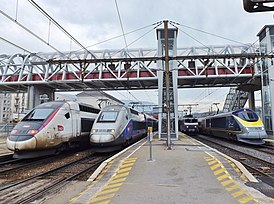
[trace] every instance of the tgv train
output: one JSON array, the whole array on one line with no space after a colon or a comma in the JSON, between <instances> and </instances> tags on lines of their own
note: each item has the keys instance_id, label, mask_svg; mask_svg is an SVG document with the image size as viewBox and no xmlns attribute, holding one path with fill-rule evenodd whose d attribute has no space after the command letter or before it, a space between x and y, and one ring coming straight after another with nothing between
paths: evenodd
<instances>
[{"instance_id":1,"label":"tgv train","mask_svg":"<svg viewBox=\"0 0 274 204\"><path fill-rule=\"evenodd\" d=\"M265 143L263 139L268 138L262 122L259 116L253 111L249 109L241 109L232 112L224 113L212 116L208 116L204 118L199 118L199 132L209 135L226 138L246 143L251 144L260 145Z\"/></svg>"},{"instance_id":2,"label":"tgv train","mask_svg":"<svg viewBox=\"0 0 274 204\"><path fill-rule=\"evenodd\" d=\"M102 109L94 123L91 131L90 138L91 145L96 148L96 151L100 152L105 152L117 150L122 148L141 138L145 137L147 133L147 126L151 126L155 132L158 128L157 120L149 116L139 112L131 108L121 105L111 105Z\"/></svg>"},{"instance_id":3,"label":"tgv train","mask_svg":"<svg viewBox=\"0 0 274 204\"><path fill-rule=\"evenodd\" d=\"M179 121L179 131L184 132L182 133L194 135L198 134L198 119L193 117L193 115L185 115L187 116L180 117L178 123Z\"/></svg>"},{"instance_id":4,"label":"tgv train","mask_svg":"<svg viewBox=\"0 0 274 204\"><path fill-rule=\"evenodd\" d=\"M97 116L100 110L89 105L71 101L54 101L41 104L30 111L13 129L7 139L7 148L15 152L13 158L29 158L42 156L57 153L73 146L77 145L81 142L89 143L89 136L93 123Z\"/></svg>"}]
</instances>

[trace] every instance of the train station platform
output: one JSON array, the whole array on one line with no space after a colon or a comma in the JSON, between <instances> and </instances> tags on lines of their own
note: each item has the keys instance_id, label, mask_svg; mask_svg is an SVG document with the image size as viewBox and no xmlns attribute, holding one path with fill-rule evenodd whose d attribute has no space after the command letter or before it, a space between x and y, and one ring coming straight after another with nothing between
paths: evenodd
<instances>
[{"instance_id":1,"label":"train station platform","mask_svg":"<svg viewBox=\"0 0 274 204\"><path fill-rule=\"evenodd\" d=\"M274 136L269 137L268 139L264 139L264 140L267 145L274 146Z\"/></svg>"},{"instance_id":2,"label":"train station platform","mask_svg":"<svg viewBox=\"0 0 274 204\"><path fill-rule=\"evenodd\" d=\"M273 199L265 195L253 188L246 185L249 182L258 182L240 163L217 151L189 137L182 134L179 141L172 141L172 149L168 151L164 140L160 142L157 138L152 141L152 154L150 154L150 147L149 143L143 140L104 162L91 176L87 182L75 183L69 187L65 188L52 198L48 198L45 203L71 203L75 204L90 203L105 204L109 203L120 204L168 204L173 203L196 204L217 204L224 203L228 204L239 203L273 203Z\"/></svg>"}]
</instances>

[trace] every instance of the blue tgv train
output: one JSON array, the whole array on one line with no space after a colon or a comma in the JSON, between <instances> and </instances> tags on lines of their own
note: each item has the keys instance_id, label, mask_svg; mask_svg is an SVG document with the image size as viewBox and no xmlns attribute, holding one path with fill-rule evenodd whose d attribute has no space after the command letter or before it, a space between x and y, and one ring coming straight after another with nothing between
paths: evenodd
<instances>
[{"instance_id":1,"label":"blue tgv train","mask_svg":"<svg viewBox=\"0 0 274 204\"><path fill-rule=\"evenodd\" d=\"M147 126L153 127L153 131L157 131L157 120L154 118L145 114L139 112L131 108L127 107L123 105L111 105L102 109L94 123L90 135L90 142L93 147L99 152L104 152L113 151L124 147L146 136L147 132Z\"/></svg>"},{"instance_id":2,"label":"blue tgv train","mask_svg":"<svg viewBox=\"0 0 274 204\"><path fill-rule=\"evenodd\" d=\"M239 141L244 143L260 145L265 143L263 139L268 138L261 119L255 112L249 109L240 109L238 110L226 113L223 113L211 116L208 116L204 118L199 118L199 129L200 133L210 135L217 137L221 137Z\"/></svg>"}]
</instances>

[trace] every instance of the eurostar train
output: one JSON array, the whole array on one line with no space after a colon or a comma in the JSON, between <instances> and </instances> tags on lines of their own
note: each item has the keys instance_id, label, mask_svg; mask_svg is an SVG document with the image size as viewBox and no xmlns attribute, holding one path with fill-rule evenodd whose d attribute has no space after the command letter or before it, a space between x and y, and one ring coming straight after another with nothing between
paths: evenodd
<instances>
[{"instance_id":1,"label":"eurostar train","mask_svg":"<svg viewBox=\"0 0 274 204\"><path fill-rule=\"evenodd\" d=\"M258 115L253 111L249 109L241 109L235 111L219 114L198 119L199 123L199 132L203 134L226 138L238 141L249 144L260 145L265 143L263 139L268 138L268 136L264 128L262 121Z\"/></svg>"},{"instance_id":2,"label":"eurostar train","mask_svg":"<svg viewBox=\"0 0 274 204\"><path fill-rule=\"evenodd\" d=\"M54 101L41 104L34 108L16 125L7 138L7 146L9 150L14 151L14 158L30 158L43 156L58 153L71 147L77 146L81 142L89 144L89 135L93 124L100 110L89 105L71 101Z\"/></svg>"},{"instance_id":3,"label":"eurostar train","mask_svg":"<svg viewBox=\"0 0 274 204\"><path fill-rule=\"evenodd\" d=\"M152 117L125 106L123 105L111 105L102 109L94 123L91 132L90 137L90 141L91 145L95 148L97 152L106 152L118 150L123 148L147 135L147 128L148 126L152 127L153 131L157 131L158 127L157 120Z\"/></svg>"}]
</instances>

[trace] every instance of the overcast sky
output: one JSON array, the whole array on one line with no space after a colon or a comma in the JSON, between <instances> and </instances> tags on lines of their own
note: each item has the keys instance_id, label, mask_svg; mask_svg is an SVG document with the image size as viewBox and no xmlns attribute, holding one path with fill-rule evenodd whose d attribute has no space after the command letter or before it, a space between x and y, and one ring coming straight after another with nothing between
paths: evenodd
<instances>
[{"instance_id":1,"label":"overcast sky","mask_svg":"<svg viewBox=\"0 0 274 204\"><path fill-rule=\"evenodd\" d=\"M248 13L243 10L242 0L133 0L117 0L125 34L126 33L145 27L145 28L126 36L126 39L129 44L148 32L150 32L128 48L157 48L156 36L152 24L162 20L172 20L182 25L179 28L205 45L222 45L242 43L253 43L257 41L257 34L264 25L269 24L273 24L273 12L255 13ZM114 0L36 0L35 2L41 7L73 36L82 44L92 50L97 49L120 49L125 47L124 39L121 37L111 41L93 46L92 45L122 34L121 28ZM26 0L18 0L18 8L17 5L17 0L1 0L0 10L11 16L30 30L62 51L77 50L79 47L70 43L70 39L51 25L49 33L49 21L36 9ZM54 50L39 41L0 13L0 37L4 38L32 52L50 52ZM204 93L200 90L196 89L190 93L186 90L180 91L180 103L191 103L199 101L203 104L204 108L210 105L211 101L222 103L226 94L220 89L212 89L208 90ZM202 46L196 41L179 31L178 42L178 47L187 47L196 45ZM21 52L20 50L0 40L0 54ZM156 91L144 93L142 99L157 102ZM188 26L233 40L231 41L206 34L185 27ZM130 99L134 98L127 92L121 93ZM138 97L141 96L137 93L131 92ZM115 94L121 98L121 94Z\"/></svg>"}]
</instances>

